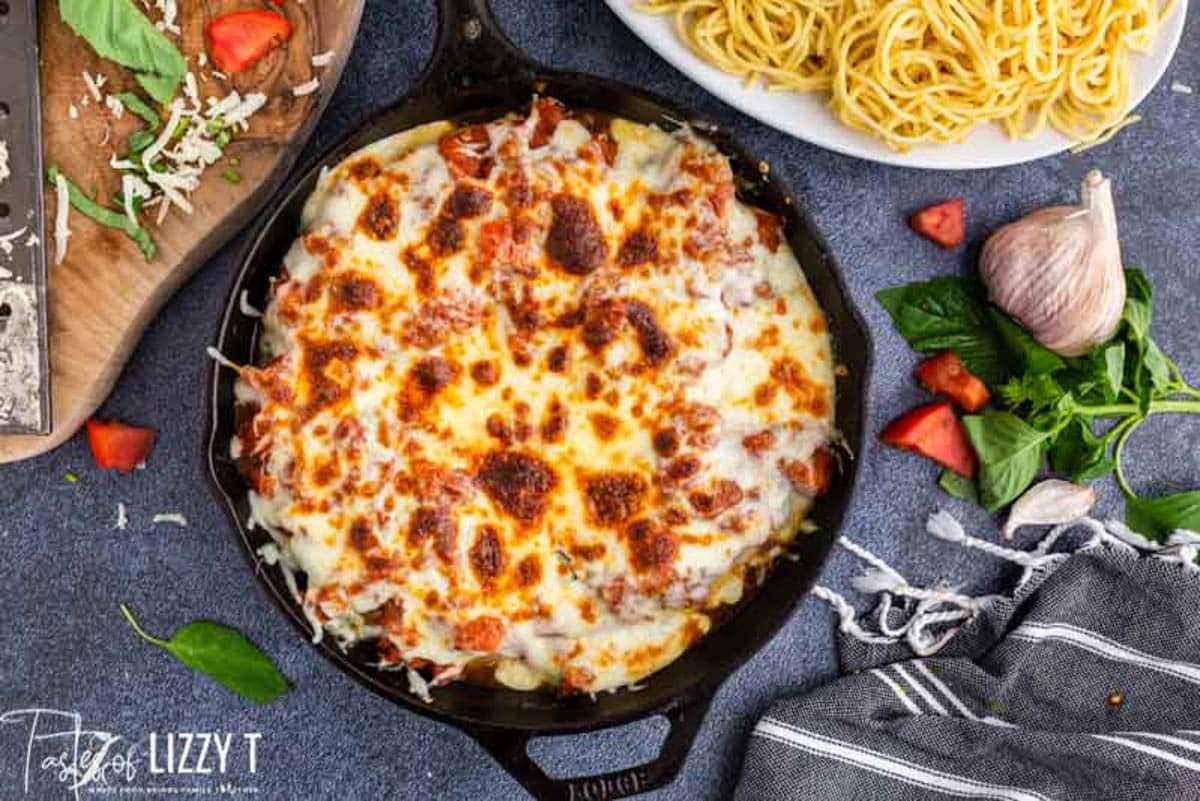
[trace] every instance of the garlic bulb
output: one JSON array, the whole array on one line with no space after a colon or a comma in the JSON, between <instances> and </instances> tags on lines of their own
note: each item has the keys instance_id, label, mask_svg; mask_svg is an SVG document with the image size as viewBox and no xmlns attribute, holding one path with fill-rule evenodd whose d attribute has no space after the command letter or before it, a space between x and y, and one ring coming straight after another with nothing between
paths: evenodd
<instances>
[{"instance_id":1,"label":"garlic bulb","mask_svg":"<svg viewBox=\"0 0 1200 801\"><path fill-rule=\"evenodd\" d=\"M1089 486L1056 479L1047 479L1032 487L1014 503L1002 531L1004 538L1009 539L1018 528L1028 525L1054 525L1071 522L1088 514L1096 503L1095 491Z\"/></svg>"},{"instance_id":2,"label":"garlic bulb","mask_svg":"<svg viewBox=\"0 0 1200 801\"><path fill-rule=\"evenodd\" d=\"M1059 206L1041 209L994 232L984 245L980 261L981 275L992 301L1023 325L1038 342L1062 356L1077 356L1108 340L1117 329L1124 306L1126 290L1110 182L1094 169L1084 179L1079 207Z\"/></svg>"}]
</instances>

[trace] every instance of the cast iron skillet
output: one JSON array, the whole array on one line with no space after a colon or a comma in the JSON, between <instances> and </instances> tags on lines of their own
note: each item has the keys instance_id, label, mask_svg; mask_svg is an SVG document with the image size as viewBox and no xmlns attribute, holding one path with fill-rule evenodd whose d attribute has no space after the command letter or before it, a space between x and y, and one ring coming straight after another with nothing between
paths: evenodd
<instances>
[{"instance_id":1,"label":"cast iron skillet","mask_svg":"<svg viewBox=\"0 0 1200 801\"><path fill-rule=\"evenodd\" d=\"M430 705L409 694L403 672L384 672L370 667L377 657L369 644L344 652L326 642L319 647L335 665L377 693L410 710L453 725L471 735L538 799L602 800L640 793L670 782L678 772L702 722L707 707L723 680L771 639L800 603L830 548L850 499L857 464L848 457L832 490L818 502L811 516L820 531L799 537L794 549L798 561L782 559L766 581L726 622L645 683L645 689L602 694L596 699L521 692L462 683L435 690ZM852 455L861 451L870 344L862 322L849 299L826 246L808 216L792 202L781 182L727 135L663 98L602 78L553 70L532 61L515 47L499 29L484 0L439 0L439 35L431 61L410 95L377 115L298 174L269 205L242 258L219 328L216 347L238 364L255 361L259 322L239 312L239 298L244 289L253 305L265 306L268 283L298 232L300 213L323 165L334 165L362 146L405 129L436 120L484 121L527 107L534 93L555 97L575 109L592 109L671 130L689 120L731 159L741 199L782 216L789 241L827 317L838 362L847 368L837 380L836 422ZM671 728L659 755L646 764L585 777L553 778L526 755L527 742L535 736L569 734L612 726L653 715L665 715ZM270 539L263 531L247 531L247 487L228 451L235 429L234 372L214 365L210 383L211 420L207 436L207 459L214 491L223 504L264 587L307 639L311 629L276 568L260 564L255 551Z\"/></svg>"}]
</instances>

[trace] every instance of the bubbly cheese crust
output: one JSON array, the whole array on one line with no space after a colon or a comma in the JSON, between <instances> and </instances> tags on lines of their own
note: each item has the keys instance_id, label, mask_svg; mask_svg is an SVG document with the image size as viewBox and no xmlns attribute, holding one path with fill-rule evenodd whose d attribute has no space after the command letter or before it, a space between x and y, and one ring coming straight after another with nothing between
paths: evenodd
<instances>
[{"instance_id":1,"label":"bubbly cheese crust","mask_svg":"<svg viewBox=\"0 0 1200 801\"><path fill-rule=\"evenodd\" d=\"M304 576L298 592L310 620L344 645L375 639L383 666L408 666L442 683L483 667L504 686L590 692L629 684L666 665L710 629L713 610L735 601L795 535L813 499L832 476L833 365L825 320L775 219L736 200L729 161L698 136L570 111L541 98L527 115L464 128L438 122L372 144L321 176L265 312L261 366L242 368L238 389L242 420L232 446L252 487L253 521L271 532L284 567Z\"/></svg>"}]
</instances>

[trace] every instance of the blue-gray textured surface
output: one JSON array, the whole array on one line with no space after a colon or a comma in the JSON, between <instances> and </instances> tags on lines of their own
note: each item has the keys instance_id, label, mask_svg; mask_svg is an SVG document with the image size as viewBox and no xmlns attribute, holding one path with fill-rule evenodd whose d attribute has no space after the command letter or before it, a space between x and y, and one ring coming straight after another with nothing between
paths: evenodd
<instances>
[{"instance_id":1,"label":"blue-gray textured surface","mask_svg":"<svg viewBox=\"0 0 1200 801\"><path fill-rule=\"evenodd\" d=\"M236 241L189 282L150 327L102 414L156 426L163 433L147 470L125 477L94 470L85 440L78 436L50 455L0 470L0 581L6 598L0 629L0 711L37 706L77 710L91 726L134 735L155 731L259 731L263 734L258 774L234 776L269 799L520 798L523 791L475 743L455 730L399 710L349 680L306 645L260 591L204 483L200 454L205 357L232 272ZM977 242L993 227L1043 203L1073 200L1085 170L1096 165L1114 178L1125 260L1146 268L1159 295L1155 334L1189 376L1200 379L1200 352L1196 337L1200 292L1195 243L1200 210L1200 97L1169 92L1171 80L1200 84L1200 25L1190 20L1179 55L1142 109L1145 119L1110 143L1079 157L1066 154L1017 167L981 172L936 173L885 167L824 152L737 114L692 84L641 45L599 1L495 0L500 20L520 45L545 62L620 78L655 90L718 120L771 163L807 206L839 259L848 283L875 336L876 368L870 402L870 430L924 398L909 377L914 359L871 298L879 288L962 269L978 250L946 253L911 235L903 220L912 209L951 195L966 196L969 240ZM836 666L827 608L810 599L774 641L723 685L679 780L655 796L664 799L722 799L732 789L752 722L771 700L830 679ZM944 577L986 587L1004 579L996 564L930 540L921 530L925 514L948 498L936 491L930 465L870 443L863 455L859 492L844 531L920 580ZM329 144L367 114L405 94L432 47L432 1L371 0L347 71L309 150ZM283 701L262 709L242 701L134 638L117 611L118 601L130 604L150 630L164 633L193 618L215 618L241 629L273 656L297 686ZM1146 427L1132 447L1135 483L1150 492L1200 484L1198 426L1166 418ZM553 771L605 770L650 755L663 726L647 722L598 734L537 743L536 752ZM0 727L0 797L19 797L25 753L20 727ZM844 590L853 565L846 555L834 555L821 580ZM150 524L153 512L180 511L192 522L187 529ZM116 501L128 504L130 529L113 530ZM29 797L60 798L65 792L43 783L31 785ZM1105 483L1102 511L1119 513L1117 493ZM954 505L975 524L987 524L986 515ZM62 480L69 469L83 477L76 485Z\"/></svg>"}]
</instances>

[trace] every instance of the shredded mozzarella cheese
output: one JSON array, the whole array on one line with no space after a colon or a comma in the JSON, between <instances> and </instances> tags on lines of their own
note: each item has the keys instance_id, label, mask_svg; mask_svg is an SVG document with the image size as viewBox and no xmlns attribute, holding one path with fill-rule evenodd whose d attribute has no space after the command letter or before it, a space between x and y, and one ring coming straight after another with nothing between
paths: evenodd
<instances>
[{"instance_id":1,"label":"shredded mozzarella cheese","mask_svg":"<svg viewBox=\"0 0 1200 801\"><path fill-rule=\"evenodd\" d=\"M1189 95L1194 94L1194 90L1191 86L1175 80L1171 85L1171 91L1175 93Z\"/></svg>"},{"instance_id":2,"label":"shredded mozzarella cheese","mask_svg":"<svg viewBox=\"0 0 1200 801\"><path fill-rule=\"evenodd\" d=\"M0 185L12 174L9 167L9 154L6 140L0 140Z\"/></svg>"},{"instance_id":3,"label":"shredded mozzarella cheese","mask_svg":"<svg viewBox=\"0 0 1200 801\"><path fill-rule=\"evenodd\" d=\"M13 251L13 242L21 236L25 234L27 227L23 227L8 234L0 235L0 253L10 258Z\"/></svg>"},{"instance_id":4,"label":"shredded mozzarella cheese","mask_svg":"<svg viewBox=\"0 0 1200 801\"><path fill-rule=\"evenodd\" d=\"M178 15L177 0L155 0L155 7L162 13L163 17L161 21L155 25L161 30L165 30L177 35L181 35L181 29L176 23Z\"/></svg>"},{"instance_id":5,"label":"shredded mozzarella cheese","mask_svg":"<svg viewBox=\"0 0 1200 801\"><path fill-rule=\"evenodd\" d=\"M218 350L214 347L210 346L206 348L207 355L219 364L225 367L232 369L236 371L240 371L241 367L226 357Z\"/></svg>"},{"instance_id":6,"label":"shredded mozzarella cheese","mask_svg":"<svg viewBox=\"0 0 1200 801\"><path fill-rule=\"evenodd\" d=\"M324 67L329 65L333 60L335 56L335 50L329 50L322 53L313 55L311 59L311 64L315 67Z\"/></svg>"},{"instance_id":7,"label":"shredded mozzarella cheese","mask_svg":"<svg viewBox=\"0 0 1200 801\"><path fill-rule=\"evenodd\" d=\"M181 527L187 527L188 523L187 519L183 514L176 512L170 513L159 513L154 515L152 519L152 524L170 524L177 525Z\"/></svg>"},{"instance_id":8,"label":"shredded mozzarella cheese","mask_svg":"<svg viewBox=\"0 0 1200 801\"><path fill-rule=\"evenodd\" d=\"M117 519L114 528L123 531L127 529L128 521L126 506L123 502L118 502L117 507Z\"/></svg>"},{"instance_id":9,"label":"shredded mozzarella cheese","mask_svg":"<svg viewBox=\"0 0 1200 801\"><path fill-rule=\"evenodd\" d=\"M56 199L55 236L55 264L61 264L65 258L71 233L69 226L69 213L70 209L69 188L66 178L59 172L55 177Z\"/></svg>"},{"instance_id":10,"label":"shredded mozzarella cheese","mask_svg":"<svg viewBox=\"0 0 1200 801\"><path fill-rule=\"evenodd\" d=\"M242 314L248 317L257 318L262 317L262 312L255 308L249 303L247 290L243 289L239 298L239 307Z\"/></svg>"},{"instance_id":11,"label":"shredded mozzarella cheese","mask_svg":"<svg viewBox=\"0 0 1200 801\"><path fill-rule=\"evenodd\" d=\"M302 84L292 87L293 96L299 97L311 94L317 90L320 86L319 79L315 78Z\"/></svg>"},{"instance_id":12,"label":"shredded mozzarella cheese","mask_svg":"<svg viewBox=\"0 0 1200 801\"><path fill-rule=\"evenodd\" d=\"M94 78L89 72L85 70L82 75L89 93L97 103L102 103L103 97L100 88L103 84L105 80L103 75Z\"/></svg>"}]
</instances>

